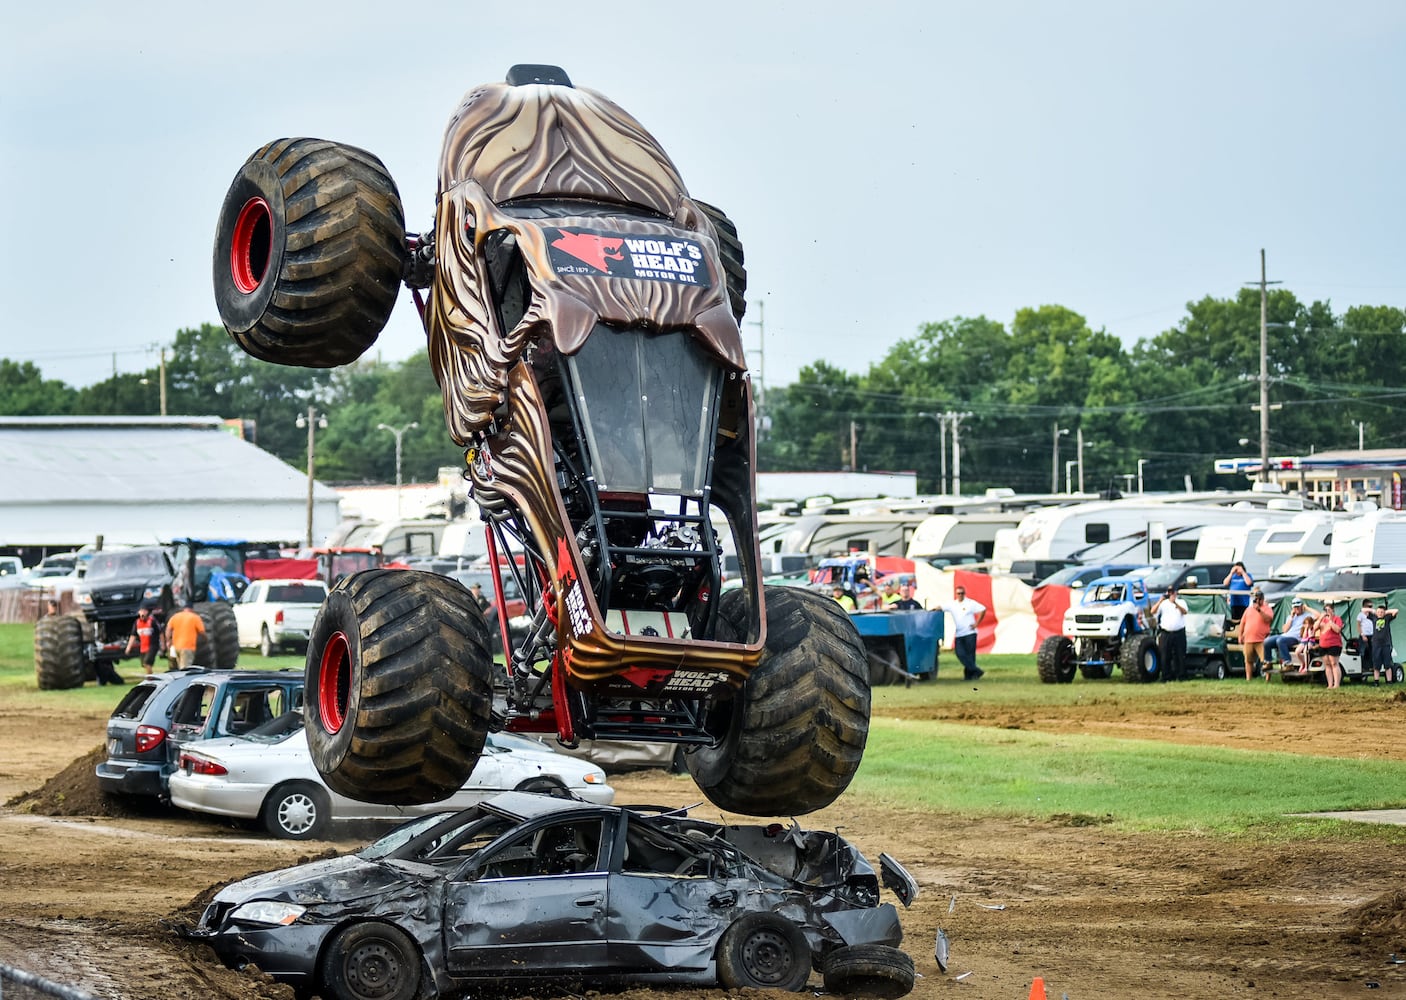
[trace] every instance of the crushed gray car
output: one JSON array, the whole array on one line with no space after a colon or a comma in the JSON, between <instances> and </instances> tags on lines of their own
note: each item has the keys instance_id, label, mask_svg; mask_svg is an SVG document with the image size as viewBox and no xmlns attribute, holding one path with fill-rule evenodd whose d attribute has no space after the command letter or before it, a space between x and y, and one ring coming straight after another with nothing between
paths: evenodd
<instances>
[{"instance_id":1,"label":"crushed gray car","mask_svg":"<svg viewBox=\"0 0 1406 1000\"><path fill-rule=\"evenodd\" d=\"M299 991L342 1000L392 1000L457 993L477 983L526 980L584 983L720 984L727 988L803 989L816 968L829 992L899 998L913 989L913 960L898 948L903 936L896 907L879 899L886 886L907 906L917 896L918 886L901 864L882 854L877 872L856 848L837 834L785 825L725 825L689 818L684 810L605 806L515 791L499 795L467 810L433 814L410 821L358 853L247 878L221 889L195 926L179 933L210 945L230 968L256 967Z\"/></svg>"}]
</instances>

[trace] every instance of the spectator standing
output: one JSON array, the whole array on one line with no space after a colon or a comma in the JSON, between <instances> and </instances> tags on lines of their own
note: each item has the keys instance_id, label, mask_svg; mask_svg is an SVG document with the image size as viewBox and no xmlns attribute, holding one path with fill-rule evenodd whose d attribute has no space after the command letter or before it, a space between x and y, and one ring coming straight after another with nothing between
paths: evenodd
<instances>
[{"instance_id":1,"label":"spectator standing","mask_svg":"<svg viewBox=\"0 0 1406 1000\"><path fill-rule=\"evenodd\" d=\"M1301 640L1304 621L1309 615L1301 598L1296 596L1291 599L1290 616L1282 632L1268 637L1266 641L1266 664L1271 666L1272 654L1276 654L1283 671L1291 662L1294 649L1298 646Z\"/></svg>"},{"instance_id":2,"label":"spectator standing","mask_svg":"<svg viewBox=\"0 0 1406 1000\"><path fill-rule=\"evenodd\" d=\"M897 581L890 577L884 580L881 586L881 596L880 600L882 609L891 609L894 604L900 599L899 589Z\"/></svg>"},{"instance_id":3,"label":"spectator standing","mask_svg":"<svg viewBox=\"0 0 1406 1000\"><path fill-rule=\"evenodd\" d=\"M1151 613L1158 623L1159 633L1158 637L1159 655L1163 680L1181 681L1185 679L1185 659L1187 646L1186 626L1188 607L1179 597L1176 587L1172 587L1152 606Z\"/></svg>"},{"instance_id":4,"label":"spectator standing","mask_svg":"<svg viewBox=\"0 0 1406 1000\"><path fill-rule=\"evenodd\" d=\"M987 611L985 606L974 600L967 598L965 588L959 585L955 589L955 601L945 609L954 619L954 653L964 668L964 680L979 680L985 673L976 664L976 655L979 626Z\"/></svg>"},{"instance_id":5,"label":"spectator standing","mask_svg":"<svg viewBox=\"0 0 1406 1000\"><path fill-rule=\"evenodd\" d=\"M1229 588L1229 601L1231 617L1238 622L1251 603L1251 592L1254 580L1242 562L1236 561L1222 583Z\"/></svg>"},{"instance_id":6,"label":"spectator standing","mask_svg":"<svg viewBox=\"0 0 1406 1000\"><path fill-rule=\"evenodd\" d=\"M1382 599L1375 609L1373 623L1372 662L1374 684L1380 684L1380 673L1385 671L1388 682L1392 680L1394 669L1394 651L1391 633L1391 623L1398 613L1397 609L1387 607L1387 599Z\"/></svg>"},{"instance_id":7,"label":"spectator standing","mask_svg":"<svg viewBox=\"0 0 1406 1000\"><path fill-rule=\"evenodd\" d=\"M1256 664L1260 665L1262 672L1268 676L1269 668L1265 653L1265 641L1269 635L1273 619L1273 614L1260 590L1256 589L1252 591L1250 605L1241 617L1240 626L1240 638L1244 653L1246 679L1251 680L1254 675L1254 668Z\"/></svg>"},{"instance_id":8,"label":"spectator standing","mask_svg":"<svg viewBox=\"0 0 1406 1000\"><path fill-rule=\"evenodd\" d=\"M832 597L847 613L856 610L856 604L854 599L847 593L843 587L839 585L832 586Z\"/></svg>"},{"instance_id":9,"label":"spectator standing","mask_svg":"<svg viewBox=\"0 0 1406 1000\"><path fill-rule=\"evenodd\" d=\"M904 581L900 587L900 597L891 605L891 610L908 611L923 610L922 606L915 598L915 584L911 581Z\"/></svg>"},{"instance_id":10,"label":"spectator standing","mask_svg":"<svg viewBox=\"0 0 1406 1000\"><path fill-rule=\"evenodd\" d=\"M1355 622L1358 632L1361 661L1364 673L1367 666L1373 662L1371 649L1374 632L1374 613L1373 602L1371 598L1363 598Z\"/></svg>"},{"instance_id":11,"label":"spectator standing","mask_svg":"<svg viewBox=\"0 0 1406 1000\"><path fill-rule=\"evenodd\" d=\"M135 651L139 652L140 658L145 674L149 675L153 673L154 664L162 644L162 631L159 621L149 608L144 607L139 610L124 652L129 655Z\"/></svg>"},{"instance_id":12,"label":"spectator standing","mask_svg":"<svg viewBox=\"0 0 1406 1000\"><path fill-rule=\"evenodd\" d=\"M486 612L490 605L490 600L482 593L482 584L478 582L474 582L470 586L469 590L474 601L481 611Z\"/></svg>"},{"instance_id":13,"label":"spectator standing","mask_svg":"<svg viewBox=\"0 0 1406 1000\"><path fill-rule=\"evenodd\" d=\"M1342 635L1343 625L1342 619L1335 614L1333 601L1325 599L1323 611L1317 618L1315 644L1323 659L1328 689L1335 689L1341 686L1342 674L1340 659L1343 643Z\"/></svg>"},{"instance_id":14,"label":"spectator standing","mask_svg":"<svg viewBox=\"0 0 1406 1000\"><path fill-rule=\"evenodd\" d=\"M174 658L175 668L183 669L193 666L199 637L205 633L204 623L198 614L193 611L192 606L188 603L168 620L165 630L165 640L167 649Z\"/></svg>"}]
</instances>

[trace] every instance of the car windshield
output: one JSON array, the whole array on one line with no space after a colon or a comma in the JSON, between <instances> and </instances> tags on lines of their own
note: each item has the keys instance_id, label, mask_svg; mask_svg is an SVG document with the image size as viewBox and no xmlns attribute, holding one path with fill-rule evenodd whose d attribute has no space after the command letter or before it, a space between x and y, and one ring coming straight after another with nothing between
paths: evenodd
<instances>
[{"instance_id":1,"label":"car windshield","mask_svg":"<svg viewBox=\"0 0 1406 1000\"><path fill-rule=\"evenodd\" d=\"M477 810L469 810L463 813L436 812L417 817L402 824L358 852L356 856L369 860L374 860L392 855L412 841L434 828L443 825L446 833L460 829L463 824L445 822L453 818L472 814L477 815Z\"/></svg>"},{"instance_id":2,"label":"car windshield","mask_svg":"<svg viewBox=\"0 0 1406 1000\"><path fill-rule=\"evenodd\" d=\"M567 359L593 474L600 489L623 492L697 495L704 485L718 416L716 408L722 369L685 333L649 335L637 330L621 331L599 324L575 355Z\"/></svg>"},{"instance_id":3,"label":"car windshield","mask_svg":"<svg viewBox=\"0 0 1406 1000\"><path fill-rule=\"evenodd\" d=\"M1086 592L1084 599L1085 603L1106 602L1120 602L1127 599L1126 585L1120 584L1103 583L1091 586Z\"/></svg>"},{"instance_id":4,"label":"car windshield","mask_svg":"<svg viewBox=\"0 0 1406 1000\"><path fill-rule=\"evenodd\" d=\"M163 553L157 550L135 550L120 552L101 552L94 555L89 562L85 577L89 582L122 577L153 576L165 574L168 570Z\"/></svg>"},{"instance_id":5,"label":"car windshield","mask_svg":"<svg viewBox=\"0 0 1406 1000\"><path fill-rule=\"evenodd\" d=\"M1165 589L1178 581L1185 570L1185 566L1178 564L1159 567L1141 576L1147 589L1151 591L1157 591Z\"/></svg>"}]
</instances>

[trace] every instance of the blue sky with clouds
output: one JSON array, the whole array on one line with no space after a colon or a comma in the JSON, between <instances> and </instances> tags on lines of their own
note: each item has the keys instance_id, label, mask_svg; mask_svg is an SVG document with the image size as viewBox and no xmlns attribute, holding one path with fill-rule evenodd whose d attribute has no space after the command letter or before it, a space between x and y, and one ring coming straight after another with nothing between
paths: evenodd
<instances>
[{"instance_id":1,"label":"blue sky with clouds","mask_svg":"<svg viewBox=\"0 0 1406 1000\"><path fill-rule=\"evenodd\" d=\"M466 90L520 62L552 62L629 110L661 139L696 196L726 208L745 240L752 305L764 301L766 381L782 385L817 358L859 372L925 322L979 314L1007 324L1019 307L1061 303L1129 343L1176 326L1189 299L1230 296L1258 275L1260 247L1266 248L1270 275L1304 300L1406 306L1406 5L1395 0L1164 2L951 2L631 4L295 3L10 5L0 17L0 222L6 235L0 261L0 356L37 363L46 375L78 386L149 366L178 328L218 321L209 276L215 217L234 170L264 141L289 134L339 139L377 152L397 179L412 230L431 224L437 154L446 121ZM414 308L404 295L374 351L399 361L424 343ZM746 326L749 349L759 348L759 327Z\"/></svg>"}]
</instances>

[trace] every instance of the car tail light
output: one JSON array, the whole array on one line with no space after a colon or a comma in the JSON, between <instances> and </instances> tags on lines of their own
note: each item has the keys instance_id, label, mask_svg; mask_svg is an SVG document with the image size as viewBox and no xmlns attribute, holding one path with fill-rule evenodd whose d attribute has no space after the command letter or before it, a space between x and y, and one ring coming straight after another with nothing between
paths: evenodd
<instances>
[{"instance_id":1,"label":"car tail light","mask_svg":"<svg viewBox=\"0 0 1406 1000\"><path fill-rule=\"evenodd\" d=\"M135 735L135 750L140 753L152 750L160 746L168 735L165 730L158 727L143 724L137 727Z\"/></svg>"},{"instance_id":2,"label":"car tail light","mask_svg":"<svg viewBox=\"0 0 1406 1000\"><path fill-rule=\"evenodd\" d=\"M178 761L178 768L192 774L197 774L219 776L228 774L228 769L223 765L208 759L182 752Z\"/></svg>"},{"instance_id":3,"label":"car tail light","mask_svg":"<svg viewBox=\"0 0 1406 1000\"><path fill-rule=\"evenodd\" d=\"M276 611L274 618L274 623L280 625L284 623L284 612L282 608Z\"/></svg>"}]
</instances>

